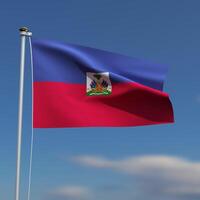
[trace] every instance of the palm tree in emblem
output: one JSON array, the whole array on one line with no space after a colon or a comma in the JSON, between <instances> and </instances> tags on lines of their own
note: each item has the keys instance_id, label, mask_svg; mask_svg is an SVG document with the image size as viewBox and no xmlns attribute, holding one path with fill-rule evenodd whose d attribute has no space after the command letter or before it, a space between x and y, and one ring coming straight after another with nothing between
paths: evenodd
<instances>
[{"instance_id":1,"label":"palm tree in emblem","mask_svg":"<svg viewBox=\"0 0 200 200\"><path fill-rule=\"evenodd\" d=\"M99 74L94 74L93 76L95 77L97 82L96 87L96 92L102 92L103 88L102 88L100 80L102 76Z\"/></svg>"},{"instance_id":2,"label":"palm tree in emblem","mask_svg":"<svg viewBox=\"0 0 200 200\"><path fill-rule=\"evenodd\" d=\"M95 89L95 92L97 92L101 93L107 89L108 85L108 84L103 78L103 82L102 80L101 82L102 76L101 74L96 74L92 75L96 78L96 82L94 79L91 84L91 88Z\"/></svg>"}]
</instances>

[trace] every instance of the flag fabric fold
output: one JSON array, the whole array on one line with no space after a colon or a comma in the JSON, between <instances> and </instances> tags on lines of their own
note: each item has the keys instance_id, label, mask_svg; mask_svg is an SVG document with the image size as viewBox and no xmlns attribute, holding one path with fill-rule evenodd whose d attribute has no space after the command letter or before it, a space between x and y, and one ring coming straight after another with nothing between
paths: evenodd
<instances>
[{"instance_id":1,"label":"flag fabric fold","mask_svg":"<svg viewBox=\"0 0 200 200\"><path fill-rule=\"evenodd\" d=\"M34 128L51 128L74 127L97 127L108 126L112 127L119 126L133 126L171 123L174 121L173 110L169 97L163 90L163 85L167 70L167 67L122 55L92 48L76 45L44 40L32 40L33 56L34 105Z\"/></svg>"}]
</instances>

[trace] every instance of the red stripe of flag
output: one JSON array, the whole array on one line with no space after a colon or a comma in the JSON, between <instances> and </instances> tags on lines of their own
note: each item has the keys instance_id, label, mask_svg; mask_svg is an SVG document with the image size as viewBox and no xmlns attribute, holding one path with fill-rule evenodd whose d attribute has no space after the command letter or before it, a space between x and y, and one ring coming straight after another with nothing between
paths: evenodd
<instances>
[{"instance_id":1,"label":"red stripe of flag","mask_svg":"<svg viewBox=\"0 0 200 200\"><path fill-rule=\"evenodd\" d=\"M60 82L34 82L34 128L78 127L99 126L99 127L104 126L133 126L157 124L174 122L173 112L171 103L167 94L152 88L135 83L116 83L112 84L112 94L107 96L86 96L86 84L68 84Z\"/></svg>"}]
</instances>

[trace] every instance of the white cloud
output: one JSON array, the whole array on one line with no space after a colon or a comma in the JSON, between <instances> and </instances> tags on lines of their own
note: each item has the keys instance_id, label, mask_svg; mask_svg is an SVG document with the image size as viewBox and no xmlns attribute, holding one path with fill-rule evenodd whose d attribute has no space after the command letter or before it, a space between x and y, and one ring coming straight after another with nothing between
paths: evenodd
<instances>
[{"instance_id":1,"label":"white cloud","mask_svg":"<svg viewBox=\"0 0 200 200\"><path fill-rule=\"evenodd\" d=\"M100 157L90 156L85 155L83 156L77 156L72 158L73 161L83 165L99 168L109 168L113 166L113 161L110 161L106 159Z\"/></svg>"},{"instance_id":2,"label":"white cloud","mask_svg":"<svg viewBox=\"0 0 200 200\"><path fill-rule=\"evenodd\" d=\"M85 187L79 186L65 186L57 188L55 190L51 192L51 195L58 197L69 199L85 199L90 196L90 192L91 193L89 189Z\"/></svg>"},{"instance_id":3,"label":"white cloud","mask_svg":"<svg viewBox=\"0 0 200 200\"><path fill-rule=\"evenodd\" d=\"M98 168L105 168L124 173L137 177L138 182L142 188L146 193L150 192L151 194L155 196L158 194L163 196L170 196L175 197L179 199L178 197L188 196L188 200L192 196L200 198L200 162L192 162L188 160L175 157L165 156L150 156L130 157L125 159L117 160L111 160L99 157L91 156L78 156L73 158L73 161L81 165Z\"/></svg>"}]
</instances>

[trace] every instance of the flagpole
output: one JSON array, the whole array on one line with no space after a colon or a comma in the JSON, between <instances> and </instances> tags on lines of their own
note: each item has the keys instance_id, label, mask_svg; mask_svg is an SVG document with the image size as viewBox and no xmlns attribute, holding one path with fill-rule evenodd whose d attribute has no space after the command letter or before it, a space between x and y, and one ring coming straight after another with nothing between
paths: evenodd
<instances>
[{"instance_id":1,"label":"flagpole","mask_svg":"<svg viewBox=\"0 0 200 200\"><path fill-rule=\"evenodd\" d=\"M21 150L22 132L23 106L23 100L24 82L24 77L25 59L25 51L26 41L26 37L30 37L32 34L33 33L29 32L28 28L24 27L23 27L19 29L20 33L21 41L21 48L20 67L20 74L19 89L19 93L18 112L18 132L17 147L17 151L16 170L16 181L15 196L15 200L19 200L20 194L20 175L21 157Z\"/></svg>"}]
</instances>

